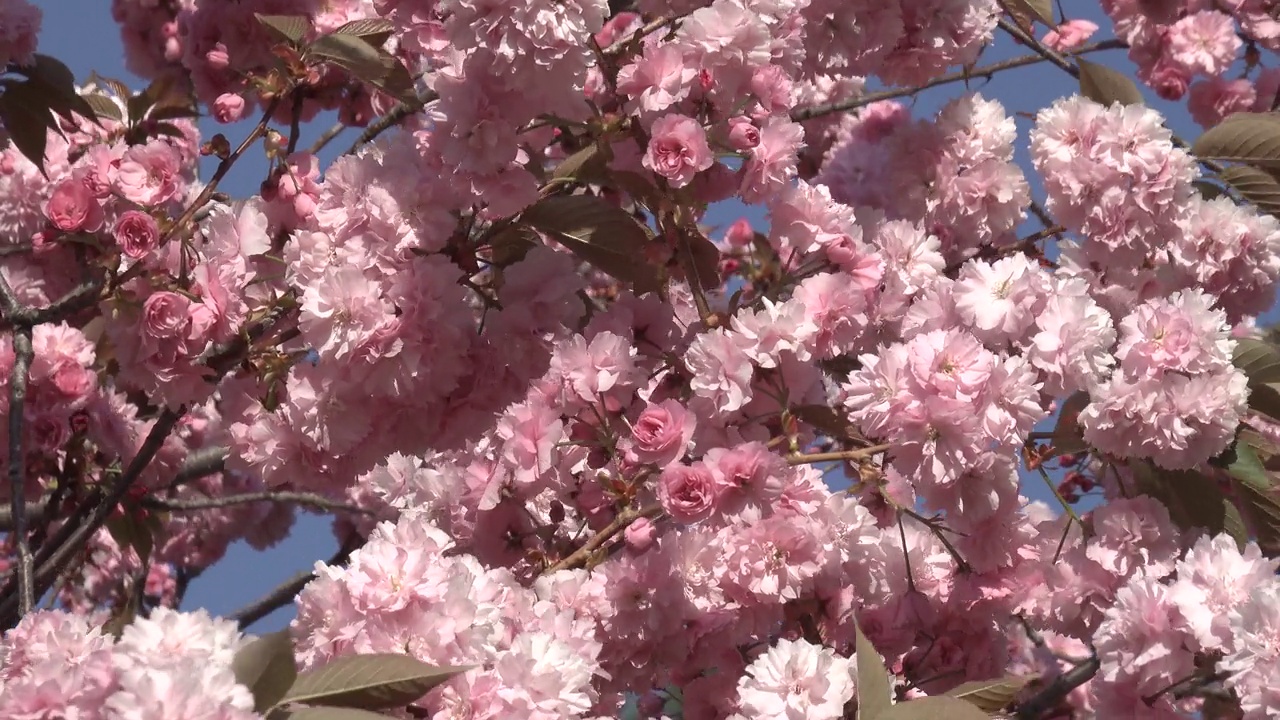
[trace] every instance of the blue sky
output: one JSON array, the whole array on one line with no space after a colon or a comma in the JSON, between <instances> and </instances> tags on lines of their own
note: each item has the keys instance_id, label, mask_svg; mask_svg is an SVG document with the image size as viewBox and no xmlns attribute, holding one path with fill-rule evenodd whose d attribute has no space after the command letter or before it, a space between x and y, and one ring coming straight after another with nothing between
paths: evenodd
<instances>
[{"instance_id":1,"label":"blue sky","mask_svg":"<svg viewBox=\"0 0 1280 720\"><path fill-rule=\"evenodd\" d=\"M287 542L262 554L238 542L224 560L193 582L187 597L186 608L203 607L216 614L230 613L297 572L310 569L316 560L327 558L336 550L328 518L301 514L302 519ZM92 71L122 80L138 90L143 84L125 70L120 39L107 2L82 0L35 0L45 14L39 50L67 62L81 82ZM1032 123L1029 117L1058 98L1075 93L1077 86L1072 78L1047 63L998 73L990 82L974 81L970 87L1004 104L1009 113L1016 116L1021 138L1016 157L1026 172L1036 197L1043 197L1038 176L1031 170L1025 139ZM237 197L254 193L268 169L265 157L251 154L234 168L221 188ZM1144 89L1151 106L1164 113L1172 130L1189 140L1200 132L1182 106L1163 101ZM929 116L964 89L957 83L922 92L913 103L917 116ZM763 219L761 211L730 201L712 209L707 223L725 226L744 215L757 222ZM985 64L1029 53L1004 35L998 35L979 64ZM1091 19L1102 27L1096 39L1110 38L1109 24L1096 3L1070 3L1076 18ZM1121 50L1091 55L1091 59L1132 75L1133 67ZM244 136L248 126L219 126L209 120L200 122L206 137L221 131L235 144ZM284 608L253 627L258 633L283 627L292 616L291 608ZM332 115L320 118L306 127L300 146L304 148L335 121ZM349 130L322 154L322 165L328 163L357 134ZM1033 498L1052 501L1041 481L1030 477L1023 492ZM1033 219L1027 225L1028 232L1040 229ZM1273 321L1277 313L1273 310L1263 319Z\"/></svg>"}]
</instances>

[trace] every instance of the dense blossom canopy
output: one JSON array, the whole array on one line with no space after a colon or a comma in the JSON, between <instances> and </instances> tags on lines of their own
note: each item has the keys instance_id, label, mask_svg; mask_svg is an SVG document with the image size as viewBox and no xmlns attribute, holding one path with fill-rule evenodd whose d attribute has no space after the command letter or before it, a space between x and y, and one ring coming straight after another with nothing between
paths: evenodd
<instances>
[{"instance_id":1,"label":"dense blossom canopy","mask_svg":"<svg viewBox=\"0 0 1280 720\"><path fill-rule=\"evenodd\" d=\"M1280 719L1280 349L1255 320L1274 305L1280 276L1279 4L1270 0L1101 0L1109 28L1036 0L112 0L131 72L151 83L143 90L100 76L76 86L63 64L38 52L42 12L26 0L0 0L0 117L8 142L0 154L0 468L0 628L0 720L368 720L376 716L446 719L893 720L915 717ZM240 540L265 549L289 535L297 509L331 513L340 553L231 619L180 610L189 583ZM1080 82L1028 118L961 84L936 113L915 112L907 98L922 89L1043 61ZM1174 135L1126 73L1163 100L1182 100L1205 134L1191 144ZM248 197L228 196L222 180L244 156L265 153L270 171ZM270 610L292 602L297 614L287 631L255 638L243 633ZM767 222L708 226L713 212L746 205ZM309 148L299 142L306 124L334 110L340 123ZM328 163L327 145L348 128L355 145ZM1028 54L985 65L986 49L999 44ZM1053 503L1028 499L1040 483Z\"/></svg>"}]
</instances>

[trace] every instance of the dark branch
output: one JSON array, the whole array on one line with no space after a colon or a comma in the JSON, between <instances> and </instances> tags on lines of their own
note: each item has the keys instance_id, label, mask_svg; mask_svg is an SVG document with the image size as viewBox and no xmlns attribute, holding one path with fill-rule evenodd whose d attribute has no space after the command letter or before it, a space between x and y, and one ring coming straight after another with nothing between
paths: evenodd
<instances>
[{"instance_id":1,"label":"dark branch","mask_svg":"<svg viewBox=\"0 0 1280 720\"><path fill-rule=\"evenodd\" d=\"M314 572L300 572L282 583L257 600L234 612L229 617L237 621L242 632L253 624L284 606L292 603L297 596L316 576ZM326 563L331 566L344 564L355 548L349 544L342 548Z\"/></svg>"},{"instance_id":2,"label":"dark branch","mask_svg":"<svg viewBox=\"0 0 1280 720\"><path fill-rule=\"evenodd\" d=\"M1015 711L1016 720L1037 720L1048 711L1056 707L1074 690L1092 679L1100 669L1100 663L1096 654L1068 671L1058 676L1049 684L1028 700L1019 704Z\"/></svg>"}]
</instances>

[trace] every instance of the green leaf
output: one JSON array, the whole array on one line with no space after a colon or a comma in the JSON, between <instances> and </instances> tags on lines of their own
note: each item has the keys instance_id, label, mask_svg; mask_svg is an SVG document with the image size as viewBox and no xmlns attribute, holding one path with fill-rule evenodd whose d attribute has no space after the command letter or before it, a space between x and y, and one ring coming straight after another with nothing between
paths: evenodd
<instances>
[{"instance_id":1,"label":"green leaf","mask_svg":"<svg viewBox=\"0 0 1280 720\"><path fill-rule=\"evenodd\" d=\"M49 108L69 121L76 121L75 114L96 123L97 118L93 108L76 90L74 73L60 61L47 55L35 54L33 64L17 68L16 72L28 77L28 84L42 93Z\"/></svg>"},{"instance_id":2,"label":"green leaf","mask_svg":"<svg viewBox=\"0 0 1280 720\"><path fill-rule=\"evenodd\" d=\"M1207 201L1213 200L1219 197L1228 197L1225 189L1221 186L1203 179L1198 179L1191 182L1193 187L1197 189L1203 199Z\"/></svg>"},{"instance_id":3,"label":"green leaf","mask_svg":"<svg viewBox=\"0 0 1280 720\"><path fill-rule=\"evenodd\" d=\"M987 712L999 712L1011 704L1018 694L1033 678L1016 676L1008 676L1002 678L987 680L967 682L945 693L946 696L963 700Z\"/></svg>"},{"instance_id":4,"label":"green leaf","mask_svg":"<svg viewBox=\"0 0 1280 720\"><path fill-rule=\"evenodd\" d=\"M298 45L311 29L311 23L308 17L300 15L267 15L255 13L256 18L273 36L279 40L292 45Z\"/></svg>"},{"instance_id":5,"label":"green leaf","mask_svg":"<svg viewBox=\"0 0 1280 720\"><path fill-rule=\"evenodd\" d=\"M1053 28L1057 26L1052 7L1052 0L1008 0L1008 6L1011 11L1031 17L1039 21L1048 27Z\"/></svg>"},{"instance_id":6,"label":"green leaf","mask_svg":"<svg viewBox=\"0 0 1280 720\"><path fill-rule=\"evenodd\" d=\"M112 78L102 76L95 72L92 72L89 77L89 82L99 86L108 88L121 100L127 100L132 94L128 87L122 81Z\"/></svg>"},{"instance_id":7,"label":"green leaf","mask_svg":"<svg viewBox=\"0 0 1280 720\"><path fill-rule=\"evenodd\" d=\"M1251 338L1239 338L1233 353L1233 363L1246 375L1250 392L1248 401L1251 408L1273 418L1280 418L1280 349L1268 342Z\"/></svg>"},{"instance_id":8,"label":"green leaf","mask_svg":"<svg viewBox=\"0 0 1280 720\"><path fill-rule=\"evenodd\" d=\"M649 231L630 214L598 197L587 195L563 195L544 198L523 212L522 220L566 247L578 257L619 280L632 283L637 294L661 288L663 281L661 271L647 260L645 248L650 239Z\"/></svg>"},{"instance_id":9,"label":"green leaf","mask_svg":"<svg viewBox=\"0 0 1280 720\"><path fill-rule=\"evenodd\" d=\"M406 102L416 101L413 78L397 58L371 44L359 36L330 34L320 37L306 49L309 55L342 68L354 77Z\"/></svg>"},{"instance_id":10,"label":"green leaf","mask_svg":"<svg viewBox=\"0 0 1280 720\"><path fill-rule=\"evenodd\" d=\"M140 522L127 508L124 512L109 519L104 525L121 549L132 548L144 564L148 561L154 546L154 539L151 528L145 523Z\"/></svg>"},{"instance_id":11,"label":"green leaf","mask_svg":"<svg viewBox=\"0 0 1280 720\"><path fill-rule=\"evenodd\" d=\"M1242 197L1254 205L1264 213L1274 215L1280 214L1280 182L1275 175L1266 170L1246 165L1225 166L1218 176L1221 181L1235 190Z\"/></svg>"},{"instance_id":12,"label":"green leaf","mask_svg":"<svg viewBox=\"0 0 1280 720\"><path fill-rule=\"evenodd\" d=\"M238 683L249 688L253 696L255 712L261 713L274 706L283 698L293 684L298 675L294 658L292 641L288 630L282 630L256 638L238 652L232 662L232 669Z\"/></svg>"},{"instance_id":13,"label":"green leaf","mask_svg":"<svg viewBox=\"0 0 1280 720\"><path fill-rule=\"evenodd\" d=\"M491 250L490 255L490 261L499 267L506 267L522 260L531 248L541 244L541 240L535 231L525 223L513 223L500 230L488 239L488 244Z\"/></svg>"},{"instance_id":14,"label":"green leaf","mask_svg":"<svg viewBox=\"0 0 1280 720\"><path fill-rule=\"evenodd\" d=\"M860 720L881 720L892 707L893 690L890 676L879 653L866 637L859 626L855 624L856 640L857 696Z\"/></svg>"},{"instance_id":15,"label":"green leaf","mask_svg":"<svg viewBox=\"0 0 1280 720\"><path fill-rule=\"evenodd\" d=\"M1108 106L1117 102L1126 105L1143 104L1144 100L1139 89L1126 75L1102 65L1085 60L1077 57L1076 62L1080 72L1080 90L1082 95L1098 103Z\"/></svg>"},{"instance_id":16,"label":"green leaf","mask_svg":"<svg viewBox=\"0 0 1280 720\"><path fill-rule=\"evenodd\" d=\"M1241 163L1268 168L1280 168L1280 118L1270 113L1236 113L1201 135L1193 144L1190 151L1201 159Z\"/></svg>"},{"instance_id":17,"label":"green leaf","mask_svg":"<svg viewBox=\"0 0 1280 720\"><path fill-rule=\"evenodd\" d=\"M710 239L700 230L685 228L680 232L681 240L685 245L680 254L680 264L690 285L705 291L718 289L722 283L719 272L720 251Z\"/></svg>"},{"instance_id":18,"label":"green leaf","mask_svg":"<svg viewBox=\"0 0 1280 720\"><path fill-rule=\"evenodd\" d=\"M604 181L609 159L606 152L601 152L600 145L594 142L563 159L551 174L553 178L573 179L579 182L596 184Z\"/></svg>"},{"instance_id":19,"label":"green leaf","mask_svg":"<svg viewBox=\"0 0 1280 720\"><path fill-rule=\"evenodd\" d=\"M365 18L351 21L333 31L333 35L350 35L359 37L375 47L381 48L393 32L394 28L391 22L383 18Z\"/></svg>"},{"instance_id":20,"label":"green leaf","mask_svg":"<svg viewBox=\"0 0 1280 720\"><path fill-rule=\"evenodd\" d=\"M1266 470L1251 443L1244 442L1243 438L1234 445L1234 452L1230 452L1227 470L1235 481L1234 486L1256 534L1258 543L1270 556L1280 550L1280 500L1277 496L1275 483L1270 473Z\"/></svg>"},{"instance_id":21,"label":"green leaf","mask_svg":"<svg viewBox=\"0 0 1280 720\"><path fill-rule=\"evenodd\" d=\"M367 654L339 658L321 667L301 673L280 703L301 703L377 710L400 707L418 700L433 688L466 671L472 667L432 667L406 655L392 654Z\"/></svg>"},{"instance_id":22,"label":"green leaf","mask_svg":"<svg viewBox=\"0 0 1280 720\"><path fill-rule=\"evenodd\" d=\"M855 439L860 437L856 426L848 421L846 416L827 406L821 405L801 405L791 407L790 411L792 415L814 427L829 437L840 439Z\"/></svg>"},{"instance_id":23,"label":"green leaf","mask_svg":"<svg viewBox=\"0 0 1280 720\"><path fill-rule=\"evenodd\" d=\"M97 93L92 93L83 97L85 101L92 107L97 117L101 118L105 117L120 122L124 122L124 113L115 101L103 94Z\"/></svg>"},{"instance_id":24,"label":"green leaf","mask_svg":"<svg viewBox=\"0 0 1280 720\"><path fill-rule=\"evenodd\" d=\"M988 714L971 703L956 698L944 696L931 696L897 704L880 713L866 716L866 720L990 720ZM859 720L863 718L860 711Z\"/></svg>"},{"instance_id":25,"label":"green leaf","mask_svg":"<svg viewBox=\"0 0 1280 720\"><path fill-rule=\"evenodd\" d=\"M122 603L114 608L109 618L102 627L102 632L118 639L122 636L123 630L137 618L141 593L131 589Z\"/></svg>"},{"instance_id":26,"label":"green leaf","mask_svg":"<svg viewBox=\"0 0 1280 720\"><path fill-rule=\"evenodd\" d=\"M1247 376L1250 387L1271 383L1280 382L1280 348L1269 343L1252 338L1238 338L1233 353L1233 364Z\"/></svg>"},{"instance_id":27,"label":"green leaf","mask_svg":"<svg viewBox=\"0 0 1280 720\"><path fill-rule=\"evenodd\" d=\"M1053 431L1052 442L1054 448L1060 453L1071 454L1086 451L1090 446L1083 438L1083 430L1079 424L1078 415L1091 402L1088 392L1080 391L1068 397L1062 404L1057 423Z\"/></svg>"},{"instance_id":28,"label":"green leaf","mask_svg":"<svg viewBox=\"0 0 1280 720\"><path fill-rule=\"evenodd\" d=\"M52 113L42 102L38 94L33 94L25 83L6 84L3 95L0 95L0 119L13 145L47 177L44 165L49 131L54 120Z\"/></svg>"},{"instance_id":29,"label":"green leaf","mask_svg":"<svg viewBox=\"0 0 1280 720\"><path fill-rule=\"evenodd\" d=\"M1211 537L1224 533L1231 535L1241 545L1248 538L1240 510L1225 493L1214 478L1197 471L1171 471L1156 468L1144 461L1131 463L1140 491L1162 502L1168 510L1172 521L1183 530L1207 532Z\"/></svg>"},{"instance_id":30,"label":"green leaf","mask_svg":"<svg viewBox=\"0 0 1280 720\"><path fill-rule=\"evenodd\" d=\"M389 716L356 708L328 707L299 707L288 709L277 709L267 715L267 720L389 720Z\"/></svg>"}]
</instances>

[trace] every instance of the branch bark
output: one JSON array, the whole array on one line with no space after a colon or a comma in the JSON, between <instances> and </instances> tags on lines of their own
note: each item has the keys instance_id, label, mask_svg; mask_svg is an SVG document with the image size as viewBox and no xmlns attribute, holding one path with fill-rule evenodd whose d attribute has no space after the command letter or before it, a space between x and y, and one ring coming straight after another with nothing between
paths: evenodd
<instances>
[{"instance_id":1,"label":"branch bark","mask_svg":"<svg viewBox=\"0 0 1280 720\"><path fill-rule=\"evenodd\" d=\"M280 608L293 602L298 594L312 581L317 577L314 572L300 572L282 583L257 600L232 613L229 617L237 621L242 632L252 625ZM355 548L353 544L347 543L328 561L328 565L340 565L345 563Z\"/></svg>"},{"instance_id":2,"label":"branch bark","mask_svg":"<svg viewBox=\"0 0 1280 720\"><path fill-rule=\"evenodd\" d=\"M967 71L958 71L941 76L921 85L869 94L843 101L815 106L798 108L792 111L791 120L798 122L811 119L828 114L856 109L880 101L909 96L930 88L955 82L979 78L988 78L1001 71L1033 65L1048 61L1046 57L1038 53L993 63ZM1129 46L1121 40L1112 39L1082 46L1067 54L1073 56L1108 50L1125 49Z\"/></svg>"}]
</instances>

